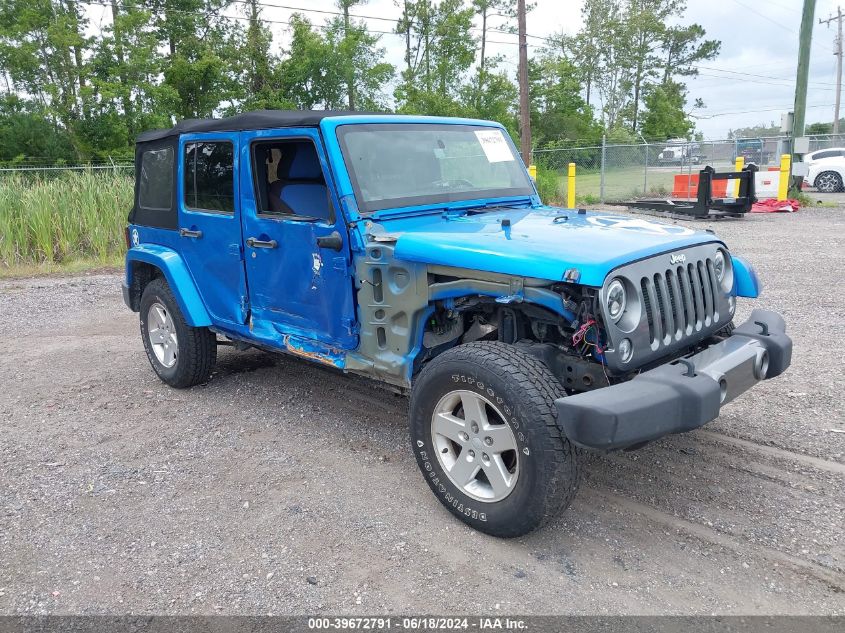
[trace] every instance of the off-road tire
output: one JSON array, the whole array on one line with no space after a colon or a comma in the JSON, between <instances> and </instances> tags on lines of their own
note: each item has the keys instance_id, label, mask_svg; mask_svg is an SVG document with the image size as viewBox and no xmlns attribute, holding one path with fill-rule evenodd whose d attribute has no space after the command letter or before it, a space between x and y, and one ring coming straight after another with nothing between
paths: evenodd
<instances>
[{"instance_id":1,"label":"off-road tire","mask_svg":"<svg viewBox=\"0 0 845 633\"><path fill-rule=\"evenodd\" d=\"M554 400L566 395L563 387L546 365L511 345L492 341L477 341L453 348L434 358L413 382L410 404L410 435L417 462L429 486L443 505L457 517L475 529L497 537L517 537L537 529L568 507L575 495L580 482L581 452L566 439L558 426ZM514 435L518 449L519 475L510 494L500 501L486 502L474 499L452 483L437 458L431 431L433 414L438 402L447 394L458 389L482 395L502 409Z\"/></svg>"},{"instance_id":2,"label":"off-road tire","mask_svg":"<svg viewBox=\"0 0 845 633\"><path fill-rule=\"evenodd\" d=\"M215 334L205 327L193 327L187 324L170 287L163 278L155 278L144 288L140 304L140 330L146 353L155 372L164 383L176 388L187 388L207 381L210 376L216 362L217 346ZM153 351L148 330L147 318L151 306L157 302L164 305L171 317L177 338L176 363L171 367L167 367L160 362Z\"/></svg>"},{"instance_id":3,"label":"off-road tire","mask_svg":"<svg viewBox=\"0 0 845 633\"><path fill-rule=\"evenodd\" d=\"M815 180L814 185L819 192L828 193L843 192L843 182L841 177L837 172L829 171L825 171L818 175Z\"/></svg>"}]
</instances>

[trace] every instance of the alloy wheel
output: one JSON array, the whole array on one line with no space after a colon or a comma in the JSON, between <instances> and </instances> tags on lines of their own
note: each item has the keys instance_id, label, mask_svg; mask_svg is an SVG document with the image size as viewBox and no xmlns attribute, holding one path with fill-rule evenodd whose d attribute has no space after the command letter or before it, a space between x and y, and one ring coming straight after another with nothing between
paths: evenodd
<instances>
[{"instance_id":1,"label":"alloy wheel","mask_svg":"<svg viewBox=\"0 0 845 633\"><path fill-rule=\"evenodd\" d=\"M467 495L479 501L491 503L501 501L513 491L519 475L519 460L516 439L512 430L499 409L486 398L474 392L463 390L457 390L447 394L439 401L432 414L431 427L432 440L440 465L453 484Z\"/></svg>"},{"instance_id":2,"label":"alloy wheel","mask_svg":"<svg viewBox=\"0 0 845 633\"><path fill-rule=\"evenodd\" d=\"M178 341L173 321L170 313L163 304L156 302L149 307L147 322L148 337L152 349L159 363L166 368L170 368L175 365L177 358Z\"/></svg>"}]
</instances>

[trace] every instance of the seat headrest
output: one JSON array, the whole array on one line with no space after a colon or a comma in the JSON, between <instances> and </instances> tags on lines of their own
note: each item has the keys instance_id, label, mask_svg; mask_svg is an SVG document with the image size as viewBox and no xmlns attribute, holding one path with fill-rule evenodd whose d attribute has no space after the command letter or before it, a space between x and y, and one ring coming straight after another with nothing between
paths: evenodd
<instances>
[{"instance_id":1,"label":"seat headrest","mask_svg":"<svg viewBox=\"0 0 845 633\"><path fill-rule=\"evenodd\" d=\"M309 142L304 142L297 145L294 157L288 171L287 180L322 180L323 176L318 156L314 145Z\"/></svg>"}]
</instances>

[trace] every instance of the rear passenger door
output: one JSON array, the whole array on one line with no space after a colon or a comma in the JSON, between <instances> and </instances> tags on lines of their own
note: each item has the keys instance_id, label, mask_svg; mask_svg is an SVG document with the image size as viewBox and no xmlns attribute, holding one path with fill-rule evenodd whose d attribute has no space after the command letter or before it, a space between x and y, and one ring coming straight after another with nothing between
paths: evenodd
<instances>
[{"instance_id":1,"label":"rear passenger door","mask_svg":"<svg viewBox=\"0 0 845 633\"><path fill-rule=\"evenodd\" d=\"M180 251L214 322L221 325L245 323L246 314L246 280L243 259L238 180L239 138L238 133L204 133L183 135L179 143L179 164L177 192L180 242Z\"/></svg>"}]
</instances>

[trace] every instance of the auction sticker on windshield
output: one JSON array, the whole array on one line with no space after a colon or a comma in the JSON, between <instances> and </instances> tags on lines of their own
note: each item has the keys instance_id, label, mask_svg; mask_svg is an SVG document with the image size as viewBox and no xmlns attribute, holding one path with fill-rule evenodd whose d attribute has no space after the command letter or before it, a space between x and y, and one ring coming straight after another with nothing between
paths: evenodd
<instances>
[{"instance_id":1,"label":"auction sticker on windshield","mask_svg":"<svg viewBox=\"0 0 845 633\"><path fill-rule=\"evenodd\" d=\"M510 161L514 161L514 156L501 130L495 129L490 130L476 130L475 134L489 162L492 163Z\"/></svg>"}]
</instances>

